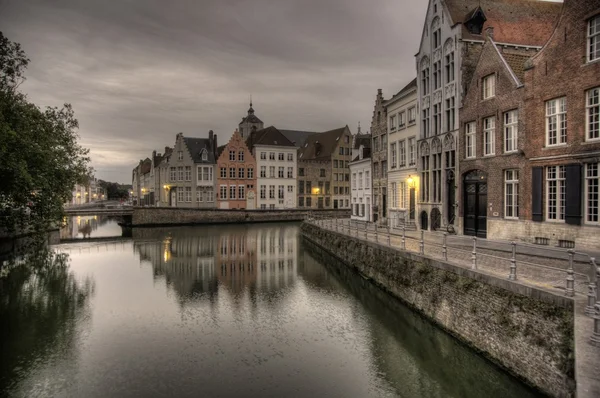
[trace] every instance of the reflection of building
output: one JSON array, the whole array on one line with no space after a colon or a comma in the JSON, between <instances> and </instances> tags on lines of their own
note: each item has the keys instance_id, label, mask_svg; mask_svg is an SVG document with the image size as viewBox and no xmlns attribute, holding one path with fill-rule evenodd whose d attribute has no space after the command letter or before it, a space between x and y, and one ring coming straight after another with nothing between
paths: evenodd
<instances>
[{"instance_id":1,"label":"reflection of building","mask_svg":"<svg viewBox=\"0 0 600 398\"><path fill-rule=\"evenodd\" d=\"M86 237L90 237L93 231L95 231L101 226L108 222L108 217L99 216L73 216L69 217L65 217L65 226L60 229L60 239L68 239L77 238L80 234Z\"/></svg>"},{"instance_id":2,"label":"reflection of building","mask_svg":"<svg viewBox=\"0 0 600 398\"><path fill-rule=\"evenodd\" d=\"M258 274L257 285L264 290L273 290L282 288L287 286L295 280L297 272L298 260L298 243L299 235L297 226L286 226L279 225L275 226L263 227L258 230L258 248L257 252Z\"/></svg>"},{"instance_id":3,"label":"reflection of building","mask_svg":"<svg viewBox=\"0 0 600 398\"><path fill-rule=\"evenodd\" d=\"M222 285L226 286L234 293L239 293L246 287L256 283L257 271L257 230L253 228L248 229L244 228L237 228L232 230L227 234L223 234L219 236L215 264L215 273Z\"/></svg>"}]
</instances>

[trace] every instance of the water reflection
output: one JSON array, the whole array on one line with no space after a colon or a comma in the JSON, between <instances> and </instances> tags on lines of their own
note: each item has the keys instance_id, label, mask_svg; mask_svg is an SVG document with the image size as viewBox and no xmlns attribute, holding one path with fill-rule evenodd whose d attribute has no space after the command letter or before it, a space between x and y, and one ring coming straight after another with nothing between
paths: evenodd
<instances>
[{"instance_id":1,"label":"water reflection","mask_svg":"<svg viewBox=\"0 0 600 398\"><path fill-rule=\"evenodd\" d=\"M35 395L41 385L46 395L79 396L200 396L221 397L252 396L415 397L476 397L533 396L526 388L388 296L300 239L298 224L267 224L147 229L134 229L133 241L81 243L60 246L60 250L71 253L74 276L62 275L67 280L92 279L96 287L90 305L58 309L72 315L59 317L47 337L41 330L34 336L3 332L2 344L22 347L3 362L2 379L19 396ZM70 281L60 289L37 289L39 297L60 304L67 297L79 297ZM19 322L17 311L31 312L34 319L36 311L17 300L11 306L5 303L0 321ZM24 358L35 358L35 371L21 372L18 367ZM42 350L27 349L31 340L48 341ZM14 296L28 291L28 284L14 285ZM48 375L57 376L59 387L47 386ZM47 314L36 321L49 322ZM65 360L47 361L57 356ZM67 339L68 344L51 335Z\"/></svg>"},{"instance_id":2,"label":"water reflection","mask_svg":"<svg viewBox=\"0 0 600 398\"><path fill-rule=\"evenodd\" d=\"M118 224L118 220L115 218L103 215L96 215L92 216L69 216L64 218L63 222L63 226L60 230L60 239L82 239L94 237L109 237L113 236L118 237L122 236L122 229Z\"/></svg>"}]
</instances>

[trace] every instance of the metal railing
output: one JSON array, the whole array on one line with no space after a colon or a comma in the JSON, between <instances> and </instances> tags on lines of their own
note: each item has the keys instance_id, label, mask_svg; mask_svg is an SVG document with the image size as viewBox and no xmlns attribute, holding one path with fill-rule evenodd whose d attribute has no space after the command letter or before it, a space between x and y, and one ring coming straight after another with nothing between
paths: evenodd
<instances>
[{"instance_id":1,"label":"metal railing","mask_svg":"<svg viewBox=\"0 0 600 398\"><path fill-rule=\"evenodd\" d=\"M594 329L590 340L595 344L600 346L600 298L598 292L598 280L600 280L600 267L596 263L596 259L584 253L577 252L571 249L566 250L567 259L562 258L566 251L549 248L544 248L544 256L528 253L533 246L515 242L493 241L495 247L478 247L478 238L472 236L470 245L466 246L465 237L461 237L462 243L448 244L448 233L435 233L422 231L413 231L409 234L405 225L399 230L390 228L389 221L386 226L377 225L371 222L347 219L328 218L317 216L306 221L317 226L356 238L377 243L383 243L396 249L434 258L459 266L475 270L514 281L520 280L533 285L553 289L564 289L565 296L573 297L577 294L587 295L586 315L594 318ZM522 248L520 254L517 248Z\"/></svg>"}]
</instances>

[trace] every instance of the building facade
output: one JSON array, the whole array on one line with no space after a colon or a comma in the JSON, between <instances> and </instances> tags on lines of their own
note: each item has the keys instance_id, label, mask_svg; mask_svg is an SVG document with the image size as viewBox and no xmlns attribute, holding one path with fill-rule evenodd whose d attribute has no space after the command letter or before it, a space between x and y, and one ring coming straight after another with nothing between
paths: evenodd
<instances>
[{"instance_id":1,"label":"building facade","mask_svg":"<svg viewBox=\"0 0 600 398\"><path fill-rule=\"evenodd\" d=\"M256 209L256 162L252 154L245 143L239 132L236 130L226 145L219 148L219 153L217 161L217 171L218 207L222 209Z\"/></svg>"},{"instance_id":2,"label":"building facade","mask_svg":"<svg viewBox=\"0 0 600 398\"><path fill-rule=\"evenodd\" d=\"M387 124L387 118L385 106L385 101L382 93L382 89L378 89L373 112L371 127L372 144L371 147L372 171L373 217L374 222L386 223L387 214L387 173L388 169L387 162L388 145Z\"/></svg>"},{"instance_id":3,"label":"building facade","mask_svg":"<svg viewBox=\"0 0 600 398\"><path fill-rule=\"evenodd\" d=\"M169 205L173 207L194 208L213 208L217 206L215 165L216 167L217 138L211 129L208 138L196 138L184 137L182 133L177 134L173 151L169 159L169 176L168 181L162 188L168 191Z\"/></svg>"},{"instance_id":4,"label":"building facade","mask_svg":"<svg viewBox=\"0 0 600 398\"><path fill-rule=\"evenodd\" d=\"M304 146L298 150L298 208L328 208L332 209L345 208L350 208L350 178L349 163L351 159L352 145L352 134L346 125L345 127L340 128L321 133L313 134L307 138Z\"/></svg>"},{"instance_id":5,"label":"building facade","mask_svg":"<svg viewBox=\"0 0 600 398\"><path fill-rule=\"evenodd\" d=\"M251 102L246 116L241 119L243 120L239 123L238 128L239 133L242 139L246 140L253 131L263 130L265 124L255 115L254 110L252 106L252 102Z\"/></svg>"},{"instance_id":6,"label":"building facade","mask_svg":"<svg viewBox=\"0 0 600 398\"><path fill-rule=\"evenodd\" d=\"M525 175L525 189L524 212L526 221L509 231L503 231L503 237L526 236L533 242L568 247L584 247L597 249L600 245L599 187L600 183L600 9L599 2L565 0L561 17L554 32L544 47L526 64L525 79L525 119L527 142L525 149L531 167ZM526 183L531 177L531 184Z\"/></svg>"},{"instance_id":7,"label":"building facade","mask_svg":"<svg viewBox=\"0 0 600 398\"><path fill-rule=\"evenodd\" d=\"M351 207L352 205L351 219L360 221L369 222L373 222L372 197L372 165L370 147L360 144L356 151L356 155L349 165L351 177Z\"/></svg>"},{"instance_id":8,"label":"building facade","mask_svg":"<svg viewBox=\"0 0 600 398\"><path fill-rule=\"evenodd\" d=\"M416 167L417 155L417 140L419 136L417 118L417 91L416 78L385 103L388 120L387 124L389 141L388 148L388 173L387 177L388 185L388 219L391 227L397 228L402 227L415 228L418 213L417 204L419 180Z\"/></svg>"},{"instance_id":9,"label":"building facade","mask_svg":"<svg viewBox=\"0 0 600 398\"><path fill-rule=\"evenodd\" d=\"M256 204L258 210L296 208L297 204L296 188L297 184L297 147L275 127L271 126L264 129L251 132L246 141L246 145L250 150L256 162L256 185L258 194Z\"/></svg>"}]
</instances>

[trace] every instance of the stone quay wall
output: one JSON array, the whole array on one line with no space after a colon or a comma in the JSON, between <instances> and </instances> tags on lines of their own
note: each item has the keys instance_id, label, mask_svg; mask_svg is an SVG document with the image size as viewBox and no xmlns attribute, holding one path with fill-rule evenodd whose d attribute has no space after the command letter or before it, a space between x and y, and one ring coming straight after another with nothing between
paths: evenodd
<instances>
[{"instance_id":1,"label":"stone quay wall","mask_svg":"<svg viewBox=\"0 0 600 398\"><path fill-rule=\"evenodd\" d=\"M381 288L419 312L445 330L492 361L527 383L551 396L560 397L573 396L575 390L574 369L574 303L572 299L516 282L499 278L473 270L456 266L416 254L397 250L386 245L366 241L304 223L301 228L302 234L308 241L325 251Z\"/></svg>"},{"instance_id":2,"label":"stone quay wall","mask_svg":"<svg viewBox=\"0 0 600 398\"><path fill-rule=\"evenodd\" d=\"M261 210L235 210L213 209L194 209L159 207L138 207L133 210L131 225L133 227L209 224L276 222L287 221L304 221L310 213L316 217L339 218L350 218L350 209L313 209L309 210L295 209Z\"/></svg>"}]
</instances>

